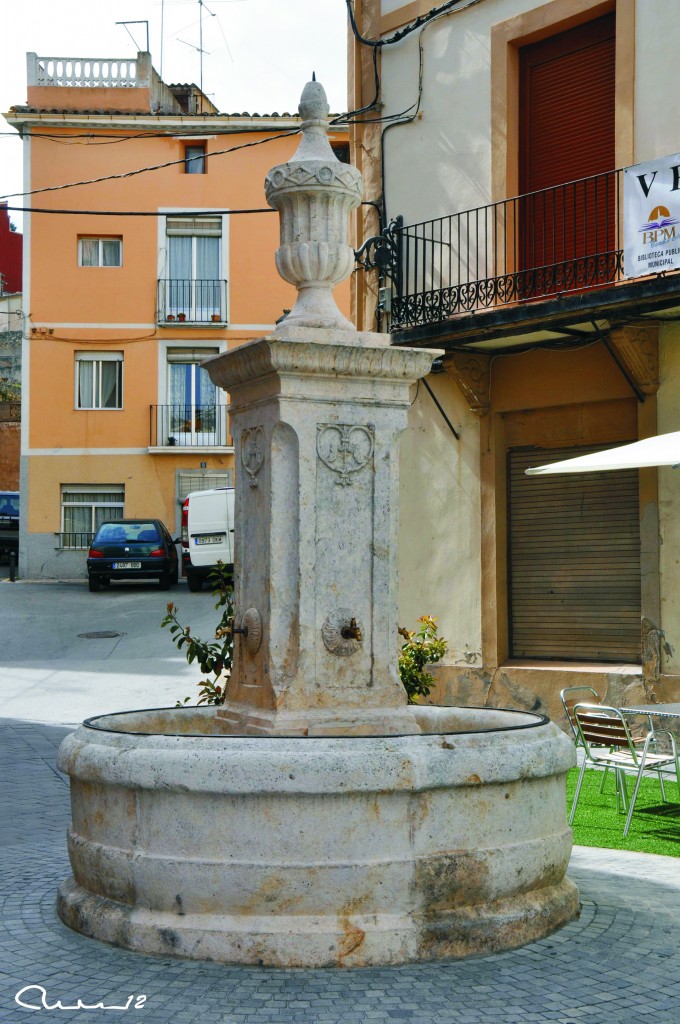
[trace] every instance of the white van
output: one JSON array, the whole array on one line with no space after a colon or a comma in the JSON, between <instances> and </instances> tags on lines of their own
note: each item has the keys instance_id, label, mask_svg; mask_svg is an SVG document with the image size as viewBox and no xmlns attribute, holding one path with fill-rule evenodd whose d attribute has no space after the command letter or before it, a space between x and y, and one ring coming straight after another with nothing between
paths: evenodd
<instances>
[{"instance_id":1,"label":"white van","mask_svg":"<svg viewBox=\"0 0 680 1024\"><path fill-rule=\"evenodd\" d=\"M208 490L191 492L185 500L182 511L182 564L190 592L200 591L204 582L219 560L233 573L234 527L234 487L221 487Z\"/></svg>"}]
</instances>

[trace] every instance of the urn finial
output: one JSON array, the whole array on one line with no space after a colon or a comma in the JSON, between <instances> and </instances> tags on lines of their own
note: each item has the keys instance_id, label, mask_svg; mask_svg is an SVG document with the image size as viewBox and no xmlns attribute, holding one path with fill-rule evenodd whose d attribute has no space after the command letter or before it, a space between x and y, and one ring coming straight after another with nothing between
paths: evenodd
<instances>
[{"instance_id":1,"label":"urn finial","mask_svg":"<svg viewBox=\"0 0 680 1024\"><path fill-rule=\"evenodd\" d=\"M276 264L281 277L297 286L298 297L290 314L277 327L275 333L290 333L291 328L301 327L332 328L351 332L356 329L339 311L332 294L333 288L350 274L354 267L354 251L348 243L350 211L360 204L362 196L362 179L356 168L337 159L328 140L328 121L329 107L324 88L314 76L305 86L299 104L302 138L297 151L290 161L272 168L265 181L266 201L280 213L280 246L276 253Z\"/></svg>"}]
</instances>

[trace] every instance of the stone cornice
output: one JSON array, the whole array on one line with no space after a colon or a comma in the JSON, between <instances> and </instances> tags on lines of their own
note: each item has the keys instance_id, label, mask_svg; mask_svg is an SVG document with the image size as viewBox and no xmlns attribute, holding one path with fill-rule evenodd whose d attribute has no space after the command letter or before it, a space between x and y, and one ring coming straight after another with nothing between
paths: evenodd
<instances>
[{"instance_id":1,"label":"stone cornice","mask_svg":"<svg viewBox=\"0 0 680 1024\"><path fill-rule=\"evenodd\" d=\"M214 134L229 128L241 131L293 130L301 126L300 116L285 116L263 115L259 117L248 115L212 115L203 117L199 115L164 115L124 113L90 113L75 111L54 112L14 109L2 115L13 127L36 128L73 128L82 127L108 129L115 127L123 129L144 130L153 130L166 133L171 136L178 134ZM337 134L345 135L349 132L347 126L334 125L330 132L331 137Z\"/></svg>"},{"instance_id":2,"label":"stone cornice","mask_svg":"<svg viewBox=\"0 0 680 1024\"><path fill-rule=\"evenodd\" d=\"M262 338L207 360L205 364L215 384L228 390L272 374L337 378L346 376L354 378L371 378L412 383L427 374L437 353L430 350L397 348L386 346L375 346L322 343L308 345L276 338Z\"/></svg>"}]
</instances>

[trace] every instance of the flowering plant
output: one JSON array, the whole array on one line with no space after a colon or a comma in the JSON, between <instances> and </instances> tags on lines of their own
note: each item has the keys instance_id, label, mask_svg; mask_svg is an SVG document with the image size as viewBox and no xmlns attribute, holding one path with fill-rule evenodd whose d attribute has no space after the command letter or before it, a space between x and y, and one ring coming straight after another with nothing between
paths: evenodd
<instances>
[{"instance_id":1,"label":"flowering plant","mask_svg":"<svg viewBox=\"0 0 680 1024\"><path fill-rule=\"evenodd\" d=\"M426 664L440 661L447 651L448 643L444 638L437 636L437 619L427 615L418 619L419 627L417 631L410 631L403 627L399 627L398 632L406 641L402 646L398 661L400 677L408 696L409 704L419 703L420 699L428 696L435 680L423 669Z\"/></svg>"}]
</instances>

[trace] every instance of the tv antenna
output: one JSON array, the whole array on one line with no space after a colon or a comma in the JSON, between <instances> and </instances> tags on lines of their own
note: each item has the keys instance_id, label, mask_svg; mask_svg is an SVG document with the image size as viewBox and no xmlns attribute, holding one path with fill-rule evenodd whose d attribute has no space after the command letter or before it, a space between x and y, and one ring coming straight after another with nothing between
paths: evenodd
<instances>
[{"instance_id":1,"label":"tv antenna","mask_svg":"<svg viewBox=\"0 0 680 1024\"><path fill-rule=\"evenodd\" d=\"M134 38L134 37L127 27L129 25L142 24L146 26L146 52L149 53L149 24L148 20L140 20L134 21L131 20L127 21L118 21L114 24L124 26L130 37L139 51L139 46Z\"/></svg>"},{"instance_id":2,"label":"tv antenna","mask_svg":"<svg viewBox=\"0 0 680 1024\"><path fill-rule=\"evenodd\" d=\"M199 8L199 48L198 46L200 61L200 78L199 87L202 93L203 91L203 16L203 7L211 17L216 17L216 14L210 10L204 2L204 0L198 0Z\"/></svg>"}]
</instances>

